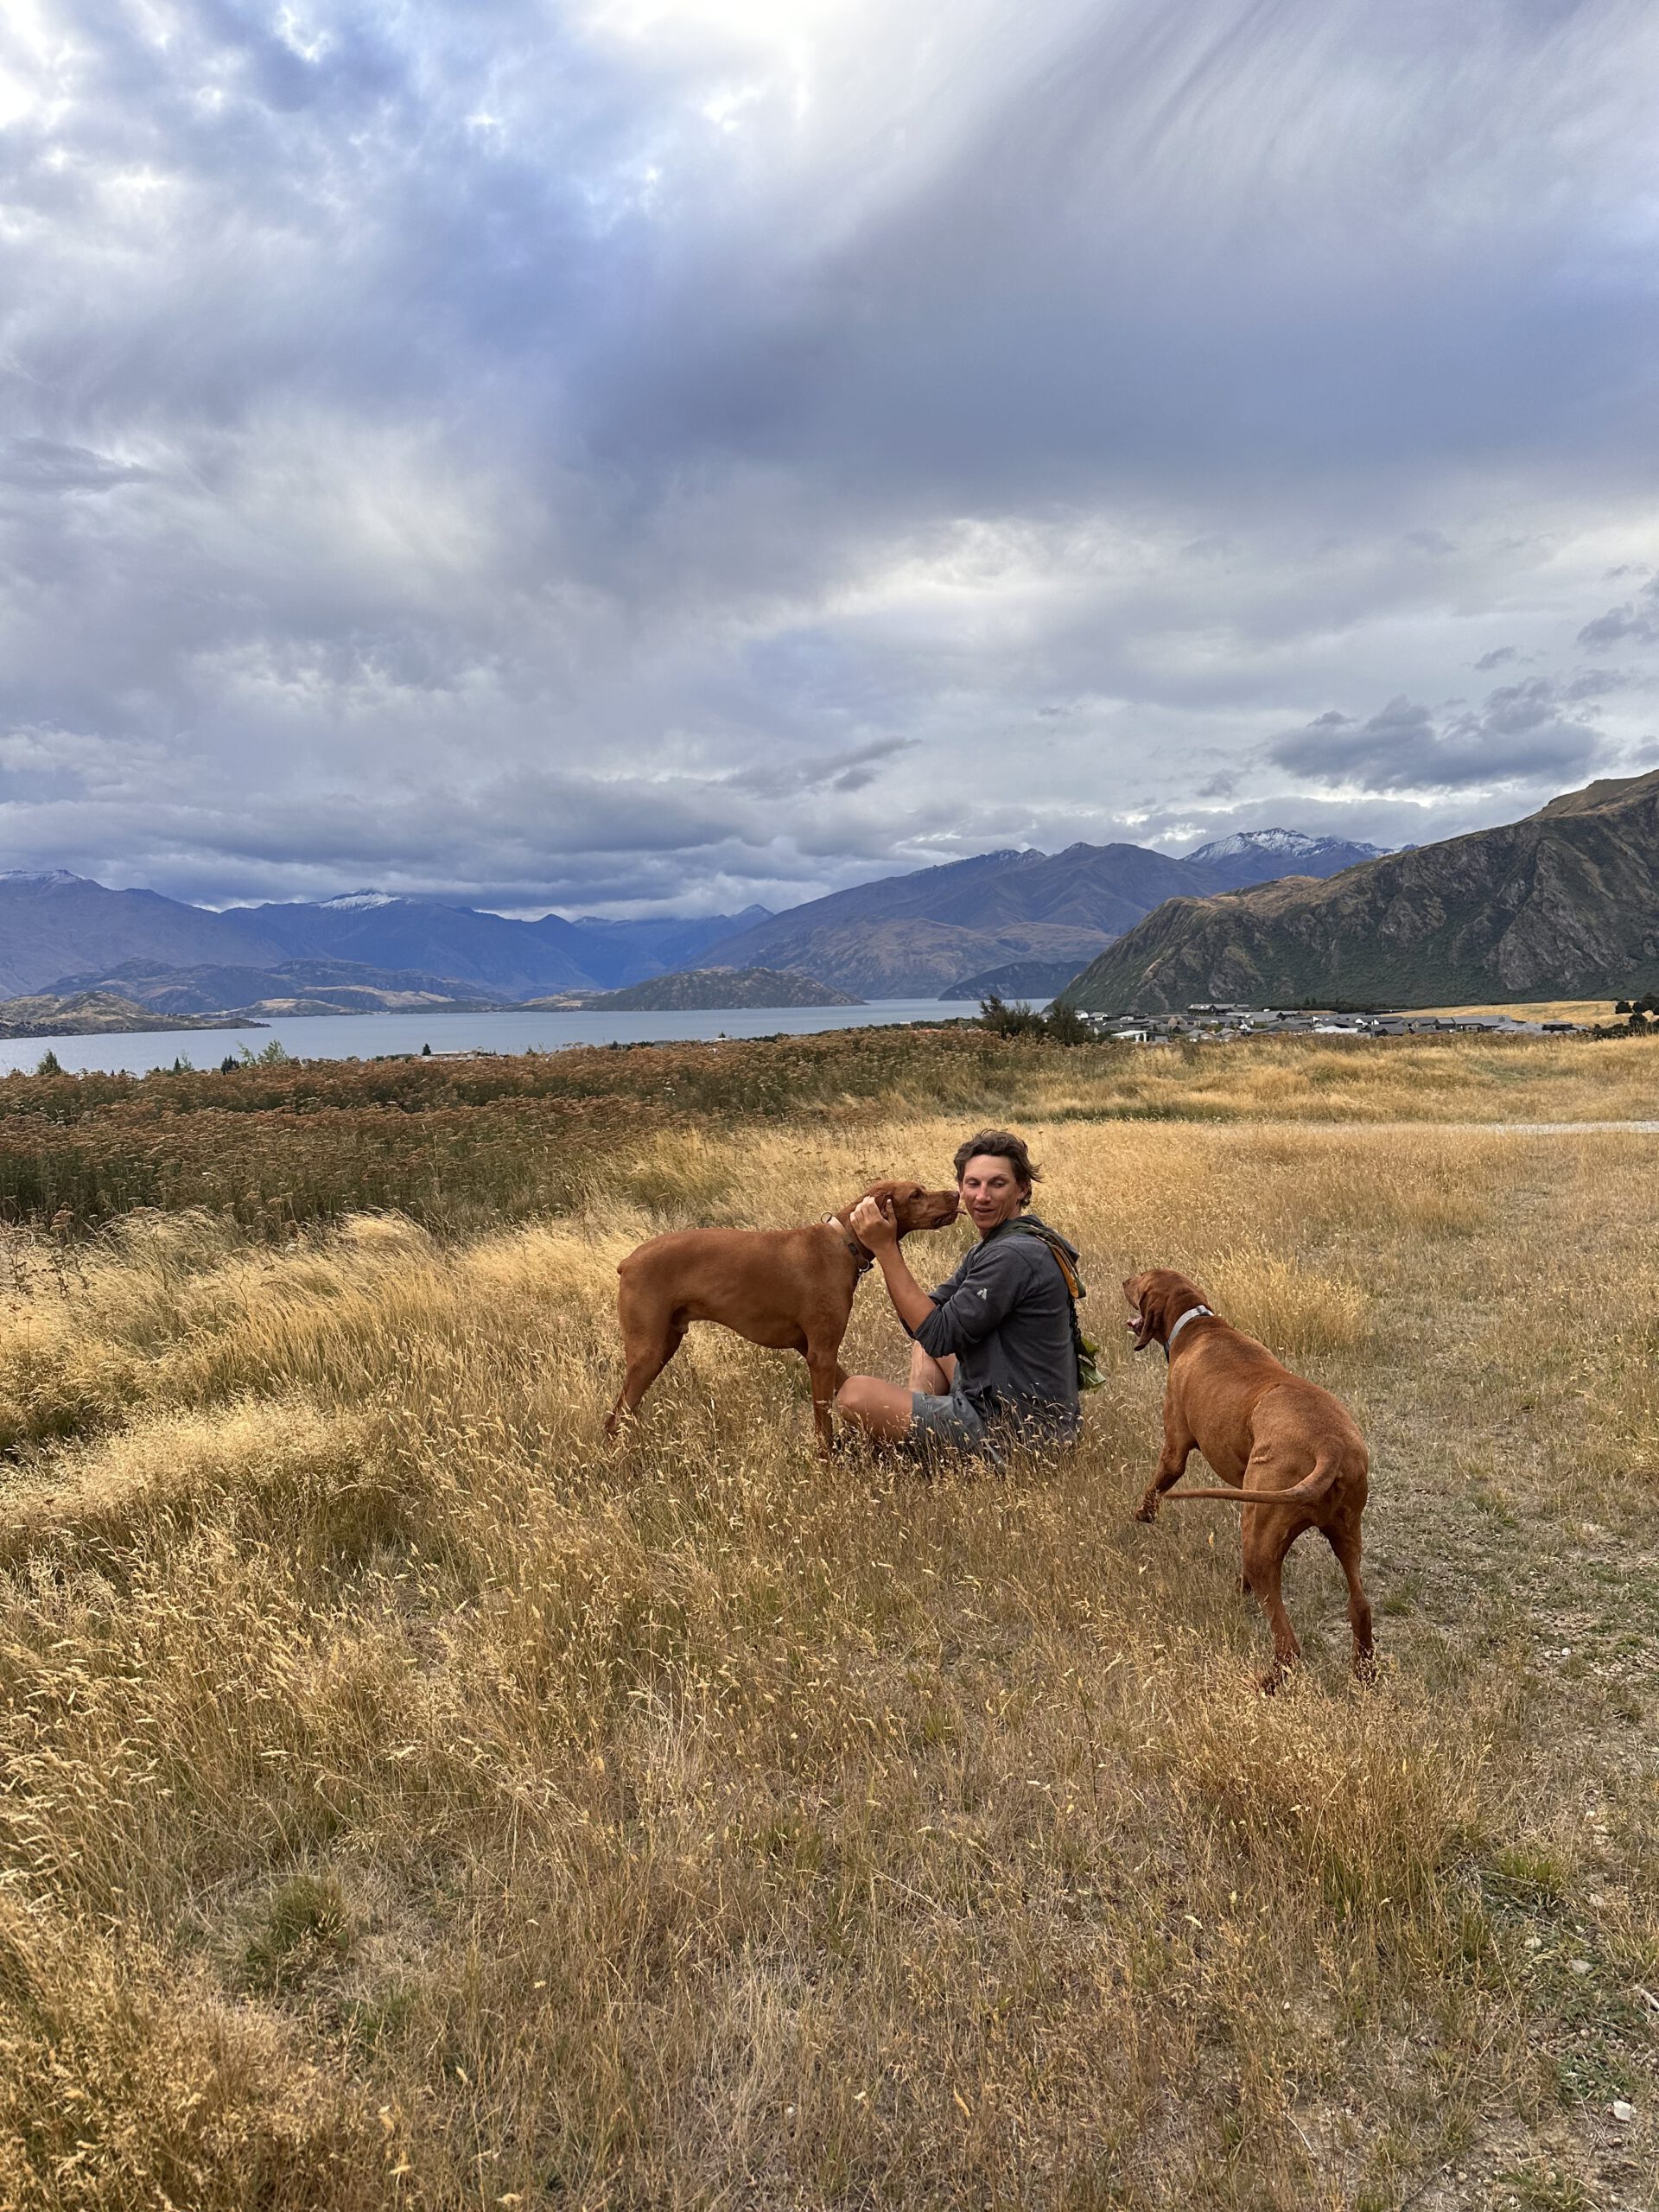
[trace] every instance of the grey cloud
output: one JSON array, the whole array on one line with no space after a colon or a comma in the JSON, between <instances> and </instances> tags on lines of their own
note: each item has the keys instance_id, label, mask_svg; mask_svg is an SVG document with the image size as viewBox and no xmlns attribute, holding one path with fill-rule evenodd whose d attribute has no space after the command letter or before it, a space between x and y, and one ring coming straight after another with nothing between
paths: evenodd
<instances>
[{"instance_id":1,"label":"grey cloud","mask_svg":"<svg viewBox=\"0 0 1659 2212\"><path fill-rule=\"evenodd\" d=\"M1563 678L1558 686L1559 695L1564 701L1577 702L1605 698L1634 690L1650 688L1653 681L1633 670L1597 669L1580 669Z\"/></svg>"},{"instance_id":2,"label":"grey cloud","mask_svg":"<svg viewBox=\"0 0 1659 2212\"><path fill-rule=\"evenodd\" d=\"M1522 657L1517 648L1512 645L1506 645L1488 651L1471 664L1478 672L1488 672L1507 663L1518 661Z\"/></svg>"},{"instance_id":3,"label":"grey cloud","mask_svg":"<svg viewBox=\"0 0 1659 2212\"><path fill-rule=\"evenodd\" d=\"M1363 723L1332 710L1269 747L1272 762L1330 785L1354 785L1376 792L1440 791L1465 786L1503 787L1570 777L1590 766L1601 744L1599 731L1563 709L1555 685L1538 678L1492 690L1481 709L1462 708L1437 715L1427 707L1399 696Z\"/></svg>"},{"instance_id":4,"label":"grey cloud","mask_svg":"<svg viewBox=\"0 0 1659 2212\"><path fill-rule=\"evenodd\" d=\"M1578 643L1582 646L1599 649L1617 645L1649 645L1659 643L1659 578L1655 579L1633 600L1611 610L1582 627L1578 635Z\"/></svg>"},{"instance_id":5,"label":"grey cloud","mask_svg":"<svg viewBox=\"0 0 1659 2212\"><path fill-rule=\"evenodd\" d=\"M41 436L15 438L0 443L0 483L24 492L100 492L146 478L151 472L138 465L119 461L82 447L59 443Z\"/></svg>"},{"instance_id":6,"label":"grey cloud","mask_svg":"<svg viewBox=\"0 0 1659 2212\"><path fill-rule=\"evenodd\" d=\"M731 780L748 798L774 798L794 794L808 794L826 789L851 793L866 788L877 780L883 767L915 747L916 739L893 737L874 741L839 753L756 766L734 772Z\"/></svg>"}]
</instances>

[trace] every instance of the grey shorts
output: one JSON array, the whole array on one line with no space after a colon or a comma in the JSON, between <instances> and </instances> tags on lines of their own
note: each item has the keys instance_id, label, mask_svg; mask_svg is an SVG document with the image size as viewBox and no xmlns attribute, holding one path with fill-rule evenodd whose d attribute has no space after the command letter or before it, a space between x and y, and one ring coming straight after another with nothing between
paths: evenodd
<instances>
[{"instance_id":1,"label":"grey shorts","mask_svg":"<svg viewBox=\"0 0 1659 2212\"><path fill-rule=\"evenodd\" d=\"M966 1396L954 1390L947 1395L912 1392L909 1443L925 1452L976 1454L1001 1465L1011 1447L1023 1446L1039 1450L1068 1445L1076 1440L1077 1427L1075 1414L1070 1420L1000 1418L988 1421Z\"/></svg>"},{"instance_id":2,"label":"grey shorts","mask_svg":"<svg viewBox=\"0 0 1659 2212\"><path fill-rule=\"evenodd\" d=\"M912 1414L909 1437L911 1443L925 1449L970 1453L988 1451L988 1433L985 1420L966 1396L957 1393L936 1395L918 1391L912 1393Z\"/></svg>"}]
</instances>

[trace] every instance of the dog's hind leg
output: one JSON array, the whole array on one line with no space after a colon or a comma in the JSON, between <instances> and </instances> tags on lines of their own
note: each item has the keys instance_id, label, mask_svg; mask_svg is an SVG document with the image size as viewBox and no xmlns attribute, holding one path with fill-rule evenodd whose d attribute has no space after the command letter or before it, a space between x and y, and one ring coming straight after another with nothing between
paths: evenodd
<instances>
[{"instance_id":1,"label":"dog's hind leg","mask_svg":"<svg viewBox=\"0 0 1659 2212\"><path fill-rule=\"evenodd\" d=\"M652 1317L648 1324L635 1312L630 1312L625 1292L622 1302L623 1331L627 1359L624 1384L604 1423L604 1434L613 1439L622 1419L632 1415L650 1387L681 1346L688 1324L684 1315L673 1312Z\"/></svg>"},{"instance_id":2,"label":"dog's hind leg","mask_svg":"<svg viewBox=\"0 0 1659 2212\"><path fill-rule=\"evenodd\" d=\"M1363 1682L1375 1681L1376 1671L1372 1632L1372 1608L1360 1577L1362 1545L1359 1528L1344 1522L1324 1530L1344 1575L1349 1592L1348 1616L1353 1637L1353 1666L1356 1677Z\"/></svg>"},{"instance_id":3,"label":"dog's hind leg","mask_svg":"<svg viewBox=\"0 0 1659 2212\"><path fill-rule=\"evenodd\" d=\"M1281 1577L1284 1558L1300 1528L1294 1526L1287 1535L1282 1511L1270 1516L1281 1524L1275 1529L1266 1524L1270 1517L1261 1508L1246 1507L1243 1538L1243 1574L1268 1620L1274 1641L1274 1663L1261 1681L1261 1687L1267 1694L1274 1692L1301 1658L1300 1646L1281 1597Z\"/></svg>"}]
</instances>

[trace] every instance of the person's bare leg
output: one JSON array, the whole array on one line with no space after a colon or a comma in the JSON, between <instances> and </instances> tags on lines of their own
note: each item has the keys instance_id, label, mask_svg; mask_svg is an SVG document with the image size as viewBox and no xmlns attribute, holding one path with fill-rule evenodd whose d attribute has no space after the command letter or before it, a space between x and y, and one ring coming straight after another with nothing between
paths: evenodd
<instances>
[{"instance_id":1,"label":"person's bare leg","mask_svg":"<svg viewBox=\"0 0 1659 2212\"><path fill-rule=\"evenodd\" d=\"M898 1442L910 1434L912 1412L912 1389L871 1376L855 1375L849 1376L835 1396L835 1407L851 1427L874 1442Z\"/></svg>"},{"instance_id":2,"label":"person's bare leg","mask_svg":"<svg viewBox=\"0 0 1659 2212\"><path fill-rule=\"evenodd\" d=\"M952 1355L935 1360L918 1345L912 1343L908 1381L900 1386L880 1378L858 1375L844 1377L835 1395L835 1406L850 1427L874 1442L904 1441L911 1434L913 1393L944 1396L950 1390L957 1363Z\"/></svg>"},{"instance_id":3,"label":"person's bare leg","mask_svg":"<svg viewBox=\"0 0 1659 2212\"><path fill-rule=\"evenodd\" d=\"M954 1377L956 1360L952 1355L936 1359L927 1354L918 1344L912 1343L908 1387L911 1390L935 1395L948 1395Z\"/></svg>"}]
</instances>

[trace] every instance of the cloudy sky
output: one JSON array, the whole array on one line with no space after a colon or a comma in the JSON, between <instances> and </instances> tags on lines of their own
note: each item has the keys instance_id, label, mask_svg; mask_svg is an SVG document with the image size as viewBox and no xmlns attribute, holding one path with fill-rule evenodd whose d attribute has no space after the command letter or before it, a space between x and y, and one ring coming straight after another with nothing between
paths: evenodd
<instances>
[{"instance_id":1,"label":"cloudy sky","mask_svg":"<svg viewBox=\"0 0 1659 2212\"><path fill-rule=\"evenodd\" d=\"M1658 10L1633 0L9 0L0 38L0 866L55 866L214 903L385 886L525 912L782 906L848 882L992 848L1127 837L1174 850L1232 828L1287 824L1402 843L1512 817L1588 777L1659 764Z\"/></svg>"}]
</instances>

